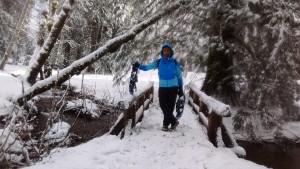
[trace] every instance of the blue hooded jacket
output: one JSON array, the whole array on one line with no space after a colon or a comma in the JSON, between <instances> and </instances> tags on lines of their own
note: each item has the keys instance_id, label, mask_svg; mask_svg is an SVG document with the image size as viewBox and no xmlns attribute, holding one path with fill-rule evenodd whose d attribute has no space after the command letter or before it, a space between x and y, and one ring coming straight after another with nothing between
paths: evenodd
<instances>
[{"instance_id":1,"label":"blue hooded jacket","mask_svg":"<svg viewBox=\"0 0 300 169\"><path fill-rule=\"evenodd\" d=\"M182 86L183 84L182 75L180 67L180 64L173 58L174 54L171 44L167 43L166 43L162 45L162 49L165 47L167 47L171 49L171 55L172 56L168 57L163 56L163 50L161 50L161 58L159 59L154 60L154 61L147 65L144 65L142 63L139 67L140 70L147 71L149 70L158 68L159 82L159 87L171 87ZM159 63L158 65L158 60L160 60Z\"/></svg>"}]
</instances>

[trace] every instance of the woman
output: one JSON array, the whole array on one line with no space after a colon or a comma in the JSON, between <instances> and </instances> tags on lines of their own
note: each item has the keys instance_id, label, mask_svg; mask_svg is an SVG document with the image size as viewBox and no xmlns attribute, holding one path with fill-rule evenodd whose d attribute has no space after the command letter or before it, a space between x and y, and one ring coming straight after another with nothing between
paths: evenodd
<instances>
[{"instance_id":1,"label":"woman","mask_svg":"<svg viewBox=\"0 0 300 169\"><path fill-rule=\"evenodd\" d=\"M176 101L177 94L182 97L183 91L182 87L183 85L182 75L179 63L173 58L174 52L170 43L166 43L162 45L161 58L154 61L147 65L139 64L137 61L133 66L141 70L146 71L153 69L158 69L159 81L159 89L158 93L159 99L159 103L164 115L163 124L162 130L164 131L175 130L179 123L175 116L173 114L174 109ZM169 124L171 126L169 129Z\"/></svg>"}]
</instances>

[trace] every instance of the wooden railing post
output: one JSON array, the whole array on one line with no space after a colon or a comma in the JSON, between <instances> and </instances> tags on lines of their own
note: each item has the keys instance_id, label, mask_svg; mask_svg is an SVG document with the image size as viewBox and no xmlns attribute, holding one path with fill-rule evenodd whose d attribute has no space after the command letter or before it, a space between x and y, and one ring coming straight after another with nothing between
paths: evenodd
<instances>
[{"instance_id":1,"label":"wooden railing post","mask_svg":"<svg viewBox=\"0 0 300 169\"><path fill-rule=\"evenodd\" d=\"M221 128L222 134L222 138L224 143L226 147L234 147L235 146L235 142L234 144L229 136L230 132L229 134L225 126L222 124Z\"/></svg>"},{"instance_id":2,"label":"wooden railing post","mask_svg":"<svg viewBox=\"0 0 300 169\"><path fill-rule=\"evenodd\" d=\"M150 96L152 93L151 102L152 103L153 103L154 93L154 86L152 86Z\"/></svg>"},{"instance_id":3,"label":"wooden railing post","mask_svg":"<svg viewBox=\"0 0 300 169\"><path fill-rule=\"evenodd\" d=\"M135 103L134 104L133 108L134 108L132 112L131 113L131 118L132 116L131 120L132 118L131 128L134 128L135 126L136 116L136 112L138 108L137 109L138 106L137 105L139 104ZM138 103L138 100L137 101Z\"/></svg>"},{"instance_id":4,"label":"wooden railing post","mask_svg":"<svg viewBox=\"0 0 300 169\"><path fill-rule=\"evenodd\" d=\"M208 137L211 143L216 147L218 147L216 137L217 139L217 132L218 128L222 126L222 118L221 116L217 114L214 111L212 112L208 115L208 127L207 131Z\"/></svg>"},{"instance_id":5,"label":"wooden railing post","mask_svg":"<svg viewBox=\"0 0 300 169\"><path fill-rule=\"evenodd\" d=\"M189 102L190 105L193 106L191 105L194 101L193 98L193 91L191 90L189 90L189 97L193 99L190 99L193 101L192 103Z\"/></svg>"},{"instance_id":6,"label":"wooden railing post","mask_svg":"<svg viewBox=\"0 0 300 169\"><path fill-rule=\"evenodd\" d=\"M221 130L220 137L222 137L222 140L226 147L239 147L238 149L241 150L238 155L240 156L244 156L247 154L246 153L243 148L242 148L237 145L236 141L233 136L228 130L223 123L222 118L225 117L229 117L231 114L229 106L213 98L198 90L197 89L194 84L190 84L189 87L190 87L189 96L189 103L193 108L193 109L199 116L199 120L207 129L207 134L209 139L215 147L218 147L218 143L217 136L219 128Z\"/></svg>"},{"instance_id":7,"label":"wooden railing post","mask_svg":"<svg viewBox=\"0 0 300 169\"><path fill-rule=\"evenodd\" d=\"M148 100L148 99L153 101L153 97L154 87L152 82L152 86L146 90L141 94L133 99L126 110L123 110L123 112L115 124L111 129L109 133L115 135L119 135L120 131L125 130L123 130L127 124L129 119L133 120L132 121L130 125L131 128L134 128L137 122L139 122L142 120L145 107L149 107L150 102L147 103L147 105L145 105L146 100ZM137 111L142 107L141 114L137 115ZM152 97L150 99L150 97L152 93Z\"/></svg>"}]
</instances>

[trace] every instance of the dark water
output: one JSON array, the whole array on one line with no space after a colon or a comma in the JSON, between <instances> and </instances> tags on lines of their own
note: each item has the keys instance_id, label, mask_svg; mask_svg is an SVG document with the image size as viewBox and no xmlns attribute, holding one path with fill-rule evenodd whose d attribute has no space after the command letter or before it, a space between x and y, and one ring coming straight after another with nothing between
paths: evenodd
<instances>
[{"instance_id":1,"label":"dark water","mask_svg":"<svg viewBox=\"0 0 300 169\"><path fill-rule=\"evenodd\" d=\"M284 144L280 145L269 143L254 143L243 141L238 141L238 144L246 150L247 154L246 159L265 166L275 169L300 169L300 144Z\"/></svg>"},{"instance_id":2,"label":"dark water","mask_svg":"<svg viewBox=\"0 0 300 169\"><path fill-rule=\"evenodd\" d=\"M100 136L108 132L109 130L114 124L118 117L121 112L121 110L116 109L107 107L107 109L103 109L100 117L93 119L89 116L79 112L79 109L71 109L63 111L59 116L59 119L54 120L56 122L59 120L66 122L71 126L69 132L71 136L72 144L67 146L74 146ZM33 138L38 140L41 136L43 132L47 127L47 123L50 113L41 113L44 112L50 112L53 102L53 98L43 98L37 102L36 105L39 111L39 113L34 121L34 128L32 132ZM66 97L66 100L70 100L74 97ZM61 99L58 97L55 101L56 103Z\"/></svg>"},{"instance_id":3,"label":"dark water","mask_svg":"<svg viewBox=\"0 0 300 169\"><path fill-rule=\"evenodd\" d=\"M117 112L109 112L111 113L102 114L99 118L95 119L91 119L79 116L78 118L76 114L69 113L65 113L63 114L63 118L61 120L66 122L71 125L71 127L69 131L70 133L76 136L73 140L71 145L68 146L74 146L84 142L86 142L96 137L98 137L108 132L111 127L113 126L119 115L119 113ZM33 138L38 139L46 128L47 121L49 117L48 116L47 114L39 114L36 120L35 119L35 124L33 134Z\"/></svg>"}]
</instances>

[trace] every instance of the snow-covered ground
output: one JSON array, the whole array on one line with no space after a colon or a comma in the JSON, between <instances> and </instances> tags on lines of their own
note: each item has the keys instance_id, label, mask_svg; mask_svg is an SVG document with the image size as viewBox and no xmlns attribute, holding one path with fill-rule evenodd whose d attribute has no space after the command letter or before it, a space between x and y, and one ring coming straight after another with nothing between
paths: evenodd
<instances>
[{"instance_id":1,"label":"snow-covered ground","mask_svg":"<svg viewBox=\"0 0 300 169\"><path fill-rule=\"evenodd\" d=\"M51 169L55 168L70 169L122 169L126 168L135 169L189 169L193 168L214 169L264 169L265 167L243 159L236 156L231 149L225 148L215 148L208 140L204 126L200 125L198 121L198 117L192 113L191 107L186 106L184 113L175 132L165 132L161 131L163 115L158 105L158 99L156 94L154 102L146 112L142 122L138 124L134 130L128 129L125 137L121 140L116 136L106 135L92 140L76 147L68 148L61 148L53 150L51 154L42 161L26 169Z\"/></svg>"},{"instance_id":2,"label":"snow-covered ground","mask_svg":"<svg viewBox=\"0 0 300 169\"><path fill-rule=\"evenodd\" d=\"M20 81L21 80L17 78L12 76L11 73L18 74L23 74L25 73L25 69L21 67L17 66L8 65L5 72L4 71L0 71L0 115L5 114L7 114L7 111L6 113L8 107L12 106L12 102L11 101L15 96L19 95L22 91L22 85Z\"/></svg>"},{"instance_id":3,"label":"snow-covered ground","mask_svg":"<svg viewBox=\"0 0 300 169\"><path fill-rule=\"evenodd\" d=\"M229 148L216 148L208 141L205 128L199 124L196 114L195 116L190 108L187 104L183 116L180 120L180 124L175 132L165 132L161 131L162 123L162 114L158 104L157 91L157 81L158 83L157 71L139 72L139 74L139 81L137 84L138 93L144 90L148 83L153 80L155 89L154 102L146 112L143 121L132 131L132 135L128 135L122 140L115 136L107 135L94 139L77 147L56 149L52 151L51 155L40 162L28 168L122 168L163 168L167 169L180 168L226 168L230 169L239 168L267 168L237 157ZM112 76L100 75L84 75L83 88L82 87L82 75L72 77L70 81L71 85L76 87L77 92L84 88L84 92L94 95L98 99L107 99L113 103L127 99L132 96L128 95L128 81L124 81L123 85L113 87ZM0 115L9 113L9 107L13 104L9 101L22 93L22 86L19 78L11 76L11 73L15 74L24 74L26 67L7 65L4 71L0 71ZM287 138L300 138L300 122L286 124L283 128L283 132ZM185 85L192 81L197 87L201 86L206 74L199 74L189 73L184 80ZM226 118L225 122L229 124L229 128L232 128L232 118ZM0 129L0 135L4 131ZM68 125L64 125L66 130Z\"/></svg>"}]
</instances>

